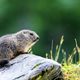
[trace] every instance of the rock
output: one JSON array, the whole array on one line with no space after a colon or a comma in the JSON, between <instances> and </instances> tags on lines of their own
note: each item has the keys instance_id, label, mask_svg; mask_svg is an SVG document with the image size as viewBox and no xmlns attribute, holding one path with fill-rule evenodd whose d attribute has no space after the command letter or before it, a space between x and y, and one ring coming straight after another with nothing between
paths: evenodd
<instances>
[{"instance_id":1,"label":"rock","mask_svg":"<svg viewBox=\"0 0 80 80\"><path fill-rule=\"evenodd\" d=\"M31 54L24 54L20 55L14 59L9 62L9 64L8 64L4 67L0 68L0 80L63 80L63 78L61 70L61 65L58 63L50 59L48 59L38 56Z\"/></svg>"}]
</instances>

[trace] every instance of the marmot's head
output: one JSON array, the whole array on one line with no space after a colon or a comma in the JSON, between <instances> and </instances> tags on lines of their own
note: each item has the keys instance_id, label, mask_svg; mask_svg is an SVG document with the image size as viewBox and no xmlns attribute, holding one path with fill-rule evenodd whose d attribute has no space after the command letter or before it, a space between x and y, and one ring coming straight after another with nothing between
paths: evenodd
<instances>
[{"instance_id":1,"label":"marmot's head","mask_svg":"<svg viewBox=\"0 0 80 80\"><path fill-rule=\"evenodd\" d=\"M17 31L16 35L18 43L18 45L21 51L27 52L39 39L39 37L34 31L28 30L22 30L18 32Z\"/></svg>"}]
</instances>

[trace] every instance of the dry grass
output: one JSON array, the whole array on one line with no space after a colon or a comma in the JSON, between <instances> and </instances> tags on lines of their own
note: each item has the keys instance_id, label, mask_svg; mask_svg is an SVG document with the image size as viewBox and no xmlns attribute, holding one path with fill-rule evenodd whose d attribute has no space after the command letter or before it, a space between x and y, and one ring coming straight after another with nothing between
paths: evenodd
<instances>
[{"instance_id":1,"label":"dry grass","mask_svg":"<svg viewBox=\"0 0 80 80\"><path fill-rule=\"evenodd\" d=\"M73 64L69 65L71 64L67 65L65 64L62 68L63 73L64 75L64 79L67 80L80 80L80 65L76 64Z\"/></svg>"},{"instance_id":2,"label":"dry grass","mask_svg":"<svg viewBox=\"0 0 80 80\"><path fill-rule=\"evenodd\" d=\"M80 49L77 43L77 41L75 38L75 46L72 51L68 58L68 60L66 55L67 53L66 52L62 47L62 45L64 41L64 36L62 36L60 42L60 44L56 46L56 50L55 54L57 55L53 56L54 54L52 50L53 50L53 40L52 43L50 53L46 53L46 58L48 58L52 59L56 61L58 61L60 54L62 51L63 58L61 63L62 65L62 70L64 77L65 80L80 80ZM75 55L78 54L79 58L75 63L74 65L73 63L73 59L77 60L76 59ZM53 57L54 57L54 58L53 59Z\"/></svg>"}]
</instances>

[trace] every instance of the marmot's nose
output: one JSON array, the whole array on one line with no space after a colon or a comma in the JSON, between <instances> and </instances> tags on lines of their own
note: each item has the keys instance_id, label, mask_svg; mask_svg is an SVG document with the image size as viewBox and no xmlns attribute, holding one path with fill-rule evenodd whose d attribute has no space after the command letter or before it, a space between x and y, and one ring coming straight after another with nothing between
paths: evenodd
<instances>
[{"instance_id":1,"label":"marmot's nose","mask_svg":"<svg viewBox=\"0 0 80 80\"><path fill-rule=\"evenodd\" d=\"M39 36L35 39L39 40L41 38Z\"/></svg>"},{"instance_id":2,"label":"marmot's nose","mask_svg":"<svg viewBox=\"0 0 80 80\"><path fill-rule=\"evenodd\" d=\"M33 39L33 42L37 41L41 38L37 37L34 41Z\"/></svg>"}]
</instances>

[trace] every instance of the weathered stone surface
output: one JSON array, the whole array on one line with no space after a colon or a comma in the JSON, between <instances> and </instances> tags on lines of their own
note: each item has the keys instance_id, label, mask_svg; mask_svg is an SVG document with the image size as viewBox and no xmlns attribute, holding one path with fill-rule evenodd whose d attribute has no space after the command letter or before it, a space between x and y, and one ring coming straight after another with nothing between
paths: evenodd
<instances>
[{"instance_id":1,"label":"weathered stone surface","mask_svg":"<svg viewBox=\"0 0 80 80\"><path fill-rule=\"evenodd\" d=\"M2 68L0 68L0 80L56 80L56 78L61 77L62 77L61 70L61 65L58 63L50 59L48 59L38 56L31 54L24 54L20 55L14 59L10 61L10 63L6 66Z\"/></svg>"}]
</instances>

